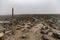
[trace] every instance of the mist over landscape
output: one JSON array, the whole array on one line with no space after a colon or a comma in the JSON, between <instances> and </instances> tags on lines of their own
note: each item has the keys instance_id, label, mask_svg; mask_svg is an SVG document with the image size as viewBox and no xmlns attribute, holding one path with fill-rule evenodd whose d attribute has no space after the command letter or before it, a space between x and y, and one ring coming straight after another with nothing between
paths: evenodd
<instances>
[{"instance_id":1,"label":"mist over landscape","mask_svg":"<svg viewBox=\"0 0 60 40\"><path fill-rule=\"evenodd\" d=\"M13 7L15 11L13 12L16 14L59 14L60 12L60 0L0 0L0 15L11 15L11 11L12 7Z\"/></svg>"}]
</instances>

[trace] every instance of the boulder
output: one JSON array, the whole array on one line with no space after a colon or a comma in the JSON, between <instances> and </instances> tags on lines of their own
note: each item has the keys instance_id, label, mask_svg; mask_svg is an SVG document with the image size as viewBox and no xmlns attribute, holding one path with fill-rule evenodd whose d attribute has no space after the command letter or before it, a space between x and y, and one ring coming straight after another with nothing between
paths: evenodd
<instances>
[{"instance_id":1,"label":"boulder","mask_svg":"<svg viewBox=\"0 0 60 40\"><path fill-rule=\"evenodd\" d=\"M49 36L47 35L43 35L42 38L44 40L49 40Z\"/></svg>"},{"instance_id":2,"label":"boulder","mask_svg":"<svg viewBox=\"0 0 60 40\"><path fill-rule=\"evenodd\" d=\"M55 29L51 30L53 31L53 36L56 38L60 39L60 31Z\"/></svg>"}]
</instances>

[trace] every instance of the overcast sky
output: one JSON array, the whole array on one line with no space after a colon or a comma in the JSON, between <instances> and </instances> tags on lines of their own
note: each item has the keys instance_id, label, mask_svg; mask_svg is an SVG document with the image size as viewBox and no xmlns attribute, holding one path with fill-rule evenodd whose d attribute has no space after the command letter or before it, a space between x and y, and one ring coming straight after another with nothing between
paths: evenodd
<instances>
[{"instance_id":1,"label":"overcast sky","mask_svg":"<svg viewBox=\"0 0 60 40\"><path fill-rule=\"evenodd\" d=\"M46 14L50 13L53 14L51 13L55 14L58 13L59 15L60 11L60 0L0 0L0 15L10 15L11 13L12 6L14 8L15 12L13 13L18 14L29 14L27 13L32 14L40 14L38 13L42 14L41 13L45 14L48 13Z\"/></svg>"}]
</instances>

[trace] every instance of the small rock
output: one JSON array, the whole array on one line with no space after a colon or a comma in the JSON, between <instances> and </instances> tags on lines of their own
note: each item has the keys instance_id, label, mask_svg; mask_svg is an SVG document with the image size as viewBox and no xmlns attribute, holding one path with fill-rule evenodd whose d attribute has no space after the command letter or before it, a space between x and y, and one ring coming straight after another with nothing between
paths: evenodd
<instances>
[{"instance_id":1,"label":"small rock","mask_svg":"<svg viewBox=\"0 0 60 40\"><path fill-rule=\"evenodd\" d=\"M22 39L26 39L27 38L26 35L22 35L21 37Z\"/></svg>"}]
</instances>

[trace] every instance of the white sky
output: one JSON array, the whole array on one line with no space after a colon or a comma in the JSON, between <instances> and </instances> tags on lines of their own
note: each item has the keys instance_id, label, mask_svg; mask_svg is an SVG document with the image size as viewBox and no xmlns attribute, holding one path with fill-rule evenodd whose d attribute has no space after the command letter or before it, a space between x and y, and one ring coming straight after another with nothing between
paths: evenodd
<instances>
[{"instance_id":1,"label":"white sky","mask_svg":"<svg viewBox=\"0 0 60 40\"><path fill-rule=\"evenodd\" d=\"M11 8L13 7L15 10L15 14L40 14L38 13L42 14L40 13L45 14L51 13L52 15L52 13L54 14L58 13L59 15L60 11L60 0L0 0L0 15L10 15L11 13Z\"/></svg>"}]
</instances>

